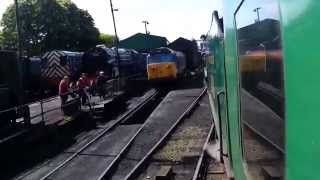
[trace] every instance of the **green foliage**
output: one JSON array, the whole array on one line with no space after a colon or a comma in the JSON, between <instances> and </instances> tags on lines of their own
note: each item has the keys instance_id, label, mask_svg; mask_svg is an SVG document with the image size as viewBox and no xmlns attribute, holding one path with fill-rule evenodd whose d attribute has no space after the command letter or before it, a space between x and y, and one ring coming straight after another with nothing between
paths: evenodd
<instances>
[{"instance_id":1,"label":"green foliage","mask_svg":"<svg viewBox=\"0 0 320 180\"><path fill-rule=\"evenodd\" d=\"M94 21L90 14L87 11L80 9L73 3L69 0L20 0L19 5L21 33L21 42L24 50L30 55L38 55L43 52L56 49L62 50L83 51L99 43L99 31L94 25ZM1 25L3 28L3 46L7 49L13 49L17 48L15 6L11 5L4 14L2 18Z\"/></svg>"},{"instance_id":2,"label":"green foliage","mask_svg":"<svg viewBox=\"0 0 320 180\"><path fill-rule=\"evenodd\" d=\"M105 45L107 47L113 47L114 45L115 40L115 36L102 33L100 33L99 37L99 41L100 43Z\"/></svg>"},{"instance_id":3,"label":"green foliage","mask_svg":"<svg viewBox=\"0 0 320 180\"><path fill-rule=\"evenodd\" d=\"M0 31L0 51L2 49L4 40L3 33L4 32Z\"/></svg>"}]
</instances>

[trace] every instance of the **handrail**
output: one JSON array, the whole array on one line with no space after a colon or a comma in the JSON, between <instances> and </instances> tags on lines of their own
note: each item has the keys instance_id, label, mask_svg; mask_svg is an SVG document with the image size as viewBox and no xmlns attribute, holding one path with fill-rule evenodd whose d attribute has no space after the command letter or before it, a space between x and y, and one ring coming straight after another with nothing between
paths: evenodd
<instances>
[{"instance_id":1,"label":"handrail","mask_svg":"<svg viewBox=\"0 0 320 180\"><path fill-rule=\"evenodd\" d=\"M43 99L27 103L13 107L3 110L0 111L0 116L5 113L8 113L13 111L17 114L18 114L20 109L25 111L24 108L28 110L28 112L23 112L22 113L22 117L27 118L29 121L36 118L40 116L42 116L42 121L44 121L44 116L45 114L68 106L74 103L75 102L69 102L61 106L55 107L48 110L44 110L44 104L49 103L55 100L60 96L58 94L58 96L54 96L47 99ZM106 91L111 92L111 96L113 96L115 90L116 91L117 91L116 86L117 88L117 84L114 82L119 81L119 79L113 78L114 79L110 79L104 83L104 87ZM81 89L77 88L75 89L69 90L69 91L65 93L60 95L61 96L78 95L80 94ZM39 104L40 107L35 107L41 109L39 113L32 116L30 111L31 107L30 106L35 104ZM129 79L130 77L134 77L138 75L137 74L130 76L126 77L122 77L125 79ZM90 86L94 88L96 87L94 86ZM29 117L24 117L25 115Z\"/></svg>"},{"instance_id":2,"label":"handrail","mask_svg":"<svg viewBox=\"0 0 320 180\"><path fill-rule=\"evenodd\" d=\"M61 106L55 107L48 110L44 111L43 106L46 102L47 103L54 101L59 96L56 96L56 97L43 100L44 99L40 100L30 103L28 103L20 105L3 110L0 111L0 115L14 111L15 114L17 114L19 109L20 110L26 108L28 108L28 112L24 112L22 113L22 117L27 118L23 116L27 114L25 113L28 113L28 120L31 120L36 118L40 116L42 116L42 121L44 121L44 117L43 116L47 113L63 108L68 106L74 103L75 102L69 102ZM30 105L36 104L39 103L40 105L40 113L39 113L35 115L31 116L30 107ZM75 90L62 94L65 95L69 95L76 94L80 91L79 90Z\"/></svg>"}]
</instances>

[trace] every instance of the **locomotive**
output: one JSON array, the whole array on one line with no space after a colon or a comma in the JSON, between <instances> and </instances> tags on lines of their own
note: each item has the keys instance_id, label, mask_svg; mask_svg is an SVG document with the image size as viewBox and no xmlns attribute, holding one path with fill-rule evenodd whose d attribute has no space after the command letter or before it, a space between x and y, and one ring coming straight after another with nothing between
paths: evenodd
<instances>
[{"instance_id":1,"label":"locomotive","mask_svg":"<svg viewBox=\"0 0 320 180\"><path fill-rule=\"evenodd\" d=\"M148 80L161 80L176 79L179 77L183 76L186 70L186 58L184 54L181 52L171 50L173 49L166 48L162 47L164 48L158 48L154 50L148 55L147 60L147 68Z\"/></svg>"},{"instance_id":2,"label":"locomotive","mask_svg":"<svg viewBox=\"0 0 320 180\"><path fill-rule=\"evenodd\" d=\"M94 79L99 71L104 71L106 76L110 78L114 76L114 68L118 66L116 50L115 48L95 47L85 52L82 58L81 67L81 71L87 73L91 79ZM118 49L120 61L119 61L121 77L125 77L139 74L143 75L145 71L146 61L146 54L141 54L134 50L130 49Z\"/></svg>"},{"instance_id":3,"label":"locomotive","mask_svg":"<svg viewBox=\"0 0 320 180\"><path fill-rule=\"evenodd\" d=\"M73 81L80 75L80 70L81 60L83 53L77 52L63 51L53 50L55 51L50 51L45 53L41 58L41 75L42 79L46 82L47 86L52 89L57 89L59 83L61 79L65 76L70 76Z\"/></svg>"},{"instance_id":4,"label":"locomotive","mask_svg":"<svg viewBox=\"0 0 320 180\"><path fill-rule=\"evenodd\" d=\"M313 153L318 151L320 142L318 126L319 106L320 77L317 73L320 66L318 48L317 43L320 39L318 35L319 25L314 24L317 20L320 14L318 10L319 4L316 0L304 1L272 0L268 1L240 0L242 1L224 0L223 14L216 11L213 15L216 20L217 28L210 36L215 38L209 39L210 54L206 57L207 82L213 115L217 125L216 131L220 145L220 152L221 158L229 172L230 177L237 180L245 180L252 179L256 180L275 179L299 180L301 179L316 180L320 177L316 172L318 168L318 157Z\"/></svg>"}]
</instances>

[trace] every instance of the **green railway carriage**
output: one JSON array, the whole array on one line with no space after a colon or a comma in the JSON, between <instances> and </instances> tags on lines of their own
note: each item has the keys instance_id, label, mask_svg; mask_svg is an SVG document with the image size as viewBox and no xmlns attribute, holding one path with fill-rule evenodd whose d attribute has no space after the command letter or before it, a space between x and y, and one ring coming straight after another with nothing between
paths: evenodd
<instances>
[{"instance_id":1,"label":"green railway carriage","mask_svg":"<svg viewBox=\"0 0 320 180\"><path fill-rule=\"evenodd\" d=\"M315 0L223 0L223 12L218 12L223 19L223 23L217 18L217 26L221 33L212 34L213 39L209 41L211 54L207 60L207 78L212 109L216 125L221 147L222 158L230 170L229 175L238 180L262 180L266 179L307 180L319 180L320 176L318 173L320 157L319 109L320 101L320 77L318 73L320 68L320 54L318 50L320 38L320 25L317 23L320 17L320 2Z\"/></svg>"}]
</instances>

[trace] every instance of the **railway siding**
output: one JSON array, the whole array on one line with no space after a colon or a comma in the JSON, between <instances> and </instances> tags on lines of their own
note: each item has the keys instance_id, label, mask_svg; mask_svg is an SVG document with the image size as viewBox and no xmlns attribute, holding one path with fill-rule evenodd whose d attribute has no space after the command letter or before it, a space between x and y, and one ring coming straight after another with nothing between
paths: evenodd
<instances>
[{"instance_id":1,"label":"railway siding","mask_svg":"<svg viewBox=\"0 0 320 180\"><path fill-rule=\"evenodd\" d=\"M124 179L130 172L147 154L161 139L172 126L176 123L178 119L186 110L191 105L193 101L197 99L201 93L202 93L203 89L193 89L189 90L183 90L173 91L169 93L166 97L154 111L149 117L141 131L135 139L126 153L122 157L117 165L117 167L111 175L107 173L107 179Z\"/></svg>"},{"instance_id":2,"label":"railway siding","mask_svg":"<svg viewBox=\"0 0 320 180\"><path fill-rule=\"evenodd\" d=\"M141 123L130 125L120 123L124 120L128 120L132 119L132 114L135 114L138 109L149 108L143 104L153 100L157 94L157 90L150 90L138 98L133 101L127 101L128 105L125 111L122 112L113 119L109 121L105 120L105 118L101 116L99 120L97 119L96 126L89 127L65 129L64 131L60 131L57 138L43 147L39 147L39 150L34 153L36 155L38 151L43 154L39 159L28 166L26 165L25 170L14 177L16 179L39 179L43 178L54 179L73 179L75 174L79 175L84 174L90 174L90 179L97 179L94 175L99 176L100 171L104 171L106 165L110 164L111 162L123 148L131 138L136 131L141 127ZM81 149L99 136L101 136L101 138L91 144L86 148L82 150ZM81 178L88 179L89 176L81 176ZM71 161L67 160L71 157ZM75 154L77 155L73 158L72 158ZM64 164L67 161L69 162Z\"/></svg>"},{"instance_id":3,"label":"railway siding","mask_svg":"<svg viewBox=\"0 0 320 180\"><path fill-rule=\"evenodd\" d=\"M59 170L53 174L50 178L55 179L87 179L85 180L93 179L97 179L100 174L104 171L116 156L127 143L140 126L141 125L122 125L117 128L113 131L98 141L97 141L90 147L80 154L64 167Z\"/></svg>"},{"instance_id":4,"label":"railway siding","mask_svg":"<svg viewBox=\"0 0 320 180\"><path fill-rule=\"evenodd\" d=\"M210 115L210 111L208 97L204 96L200 102L198 107L196 107L192 114L181 123L167 141L152 157L144 170L137 179L141 180L148 179L152 179L158 176L162 176L167 178L178 179L189 179L192 177L197 164L198 159L203 149L205 143L213 121ZM162 170L165 169L166 171Z\"/></svg>"}]
</instances>

